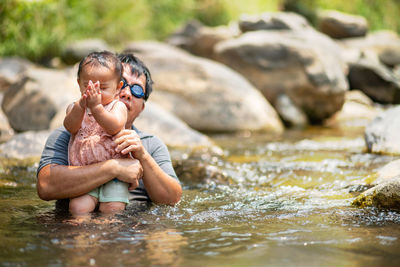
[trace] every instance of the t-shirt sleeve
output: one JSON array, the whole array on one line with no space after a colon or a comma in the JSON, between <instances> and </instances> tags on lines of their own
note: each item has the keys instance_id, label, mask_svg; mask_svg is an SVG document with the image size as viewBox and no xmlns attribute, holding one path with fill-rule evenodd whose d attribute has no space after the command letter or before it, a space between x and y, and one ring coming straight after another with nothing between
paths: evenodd
<instances>
[{"instance_id":1,"label":"t-shirt sleeve","mask_svg":"<svg viewBox=\"0 0 400 267\"><path fill-rule=\"evenodd\" d=\"M153 158L163 171L170 176L179 181L179 180L174 170L169 152L167 147L159 138L155 136L151 136L149 139L148 151Z\"/></svg>"},{"instance_id":2,"label":"t-shirt sleeve","mask_svg":"<svg viewBox=\"0 0 400 267\"><path fill-rule=\"evenodd\" d=\"M66 129L62 127L55 130L50 134L47 140L38 166L37 175L41 169L45 166L51 164L68 165L68 145L70 137L70 133Z\"/></svg>"}]
</instances>

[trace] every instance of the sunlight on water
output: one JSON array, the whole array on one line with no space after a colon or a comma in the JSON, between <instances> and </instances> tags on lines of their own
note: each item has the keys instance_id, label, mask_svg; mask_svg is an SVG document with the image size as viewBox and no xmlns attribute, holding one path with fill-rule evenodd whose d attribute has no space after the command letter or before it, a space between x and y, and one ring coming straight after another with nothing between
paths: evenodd
<instances>
[{"instance_id":1,"label":"sunlight on water","mask_svg":"<svg viewBox=\"0 0 400 267\"><path fill-rule=\"evenodd\" d=\"M201 162L208 164L211 170L221 170L227 179L183 182L184 194L181 202L174 207L139 204L132 205L122 214L112 218L96 213L79 225L66 214L54 211L54 203L38 200L34 186L34 167L5 167L0 178L0 261L2 266L105 266L126 265L149 266L221 266L274 265L319 266L325 264L332 266L373 266L392 265L400 260L398 253L400 249L400 213L392 211L380 211L373 208L358 209L351 206L351 202L358 193L365 188L379 168L394 159L394 157L369 154L364 151L364 144L360 133L343 137L341 133L312 130L308 132L289 132L283 139L256 135L250 137L236 136L215 137L225 152L223 156L200 156Z\"/></svg>"}]
</instances>

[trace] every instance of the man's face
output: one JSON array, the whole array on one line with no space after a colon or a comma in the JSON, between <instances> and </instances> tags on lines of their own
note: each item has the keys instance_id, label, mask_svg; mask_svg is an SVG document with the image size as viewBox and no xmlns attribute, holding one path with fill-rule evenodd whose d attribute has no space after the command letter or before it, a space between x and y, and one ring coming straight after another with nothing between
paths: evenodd
<instances>
[{"instance_id":1,"label":"man's face","mask_svg":"<svg viewBox=\"0 0 400 267\"><path fill-rule=\"evenodd\" d=\"M144 108L145 102L143 98L137 98L132 95L129 86L125 86L127 87L121 89L119 97L121 101L125 104L128 110L128 115L126 127L130 128L134 120L137 118ZM123 77L129 85L137 84L141 86L145 91L146 85L146 79L145 75L136 76L135 74L132 74L131 67L127 64L123 64Z\"/></svg>"}]
</instances>

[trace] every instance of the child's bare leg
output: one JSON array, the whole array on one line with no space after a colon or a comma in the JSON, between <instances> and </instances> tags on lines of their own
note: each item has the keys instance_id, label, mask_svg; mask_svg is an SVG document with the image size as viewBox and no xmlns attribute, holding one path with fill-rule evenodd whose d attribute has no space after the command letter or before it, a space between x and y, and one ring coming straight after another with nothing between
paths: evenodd
<instances>
[{"instance_id":1,"label":"child's bare leg","mask_svg":"<svg viewBox=\"0 0 400 267\"><path fill-rule=\"evenodd\" d=\"M125 210L126 204L127 203L119 202L101 202L99 208L100 212L105 213L114 213Z\"/></svg>"},{"instance_id":2,"label":"child's bare leg","mask_svg":"<svg viewBox=\"0 0 400 267\"><path fill-rule=\"evenodd\" d=\"M91 212L95 209L98 202L98 200L94 197L87 194L74 198L70 199L69 208L70 213L73 215L81 215L86 214Z\"/></svg>"}]
</instances>

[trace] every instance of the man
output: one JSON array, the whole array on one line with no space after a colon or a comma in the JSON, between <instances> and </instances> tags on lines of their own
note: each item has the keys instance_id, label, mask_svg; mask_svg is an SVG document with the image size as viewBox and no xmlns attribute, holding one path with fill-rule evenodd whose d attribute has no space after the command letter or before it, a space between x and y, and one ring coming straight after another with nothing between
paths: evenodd
<instances>
[{"instance_id":1,"label":"man","mask_svg":"<svg viewBox=\"0 0 400 267\"><path fill-rule=\"evenodd\" d=\"M182 189L172 166L169 153L166 146L157 137L141 132L133 126L134 120L138 117L145 107L145 102L148 98L152 90L152 81L150 73L144 63L131 54L121 54L117 56L123 64L123 78L124 84L120 94L120 99L126 106L128 110L127 129L123 130L115 136L116 150L124 154L129 154L134 158L113 159L86 166L68 166L68 146L70 135L64 128L57 129L48 138L40 161L37 173L37 189L39 197L44 200L61 200L57 204L64 206L67 200L87 193L93 189L117 177L121 181L129 183L131 192L131 200L150 200L155 203L172 205L178 203L182 193Z\"/></svg>"}]
</instances>

